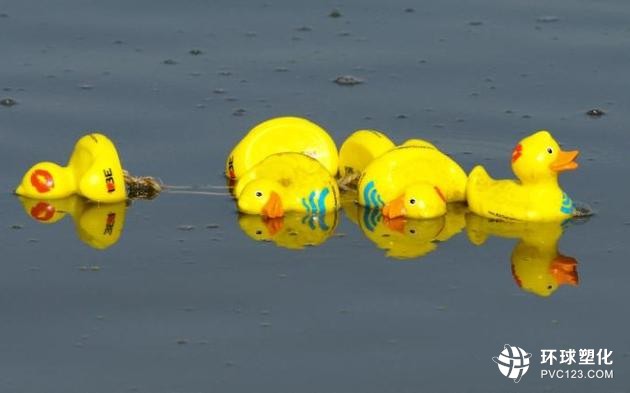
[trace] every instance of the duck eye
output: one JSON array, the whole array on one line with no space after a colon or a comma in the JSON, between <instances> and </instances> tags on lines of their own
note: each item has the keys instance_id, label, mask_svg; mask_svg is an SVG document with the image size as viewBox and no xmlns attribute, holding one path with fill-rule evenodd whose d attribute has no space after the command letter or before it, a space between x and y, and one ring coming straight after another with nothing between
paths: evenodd
<instances>
[{"instance_id":1,"label":"duck eye","mask_svg":"<svg viewBox=\"0 0 630 393\"><path fill-rule=\"evenodd\" d=\"M257 230L256 233L256 235L261 235L262 233L262 231L261 230Z\"/></svg>"},{"instance_id":2,"label":"duck eye","mask_svg":"<svg viewBox=\"0 0 630 393\"><path fill-rule=\"evenodd\" d=\"M547 151L550 155L551 154L553 153L553 148L549 147L548 146Z\"/></svg>"},{"instance_id":3,"label":"duck eye","mask_svg":"<svg viewBox=\"0 0 630 393\"><path fill-rule=\"evenodd\" d=\"M414 205L416 202L417 201L413 198L409 200L409 203L412 205Z\"/></svg>"},{"instance_id":4,"label":"duck eye","mask_svg":"<svg viewBox=\"0 0 630 393\"><path fill-rule=\"evenodd\" d=\"M416 232L416 230L414 229L410 229L410 231L408 231L412 234L415 234Z\"/></svg>"},{"instance_id":5,"label":"duck eye","mask_svg":"<svg viewBox=\"0 0 630 393\"><path fill-rule=\"evenodd\" d=\"M255 194L258 198L262 197L263 193L262 195L262 192L258 191L257 190Z\"/></svg>"}]
</instances>

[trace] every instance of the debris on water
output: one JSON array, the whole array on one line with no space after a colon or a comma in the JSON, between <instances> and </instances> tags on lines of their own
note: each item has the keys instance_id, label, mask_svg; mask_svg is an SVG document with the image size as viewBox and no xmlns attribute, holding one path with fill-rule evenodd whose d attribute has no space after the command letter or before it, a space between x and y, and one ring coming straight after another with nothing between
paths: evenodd
<instances>
[{"instance_id":1,"label":"debris on water","mask_svg":"<svg viewBox=\"0 0 630 393\"><path fill-rule=\"evenodd\" d=\"M162 62L162 63L166 65L176 65L177 63L178 62L173 59L167 59Z\"/></svg>"},{"instance_id":2,"label":"debris on water","mask_svg":"<svg viewBox=\"0 0 630 393\"><path fill-rule=\"evenodd\" d=\"M117 40L113 41L113 44L117 45L121 45L124 44L124 41L120 40Z\"/></svg>"},{"instance_id":3,"label":"debris on water","mask_svg":"<svg viewBox=\"0 0 630 393\"><path fill-rule=\"evenodd\" d=\"M218 72L218 75L223 76L230 76L232 75L232 71L222 70Z\"/></svg>"},{"instance_id":4,"label":"debris on water","mask_svg":"<svg viewBox=\"0 0 630 393\"><path fill-rule=\"evenodd\" d=\"M312 28L308 26L302 26L297 28L294 30L301 32L308 32L312 31Z\"/></svg>"},{"instance_id":5,"label":"debris on water","mask_svg":"<svg viewBox=\"0 0 630 393\"><path fill-rule=\"evenodd\" d=\"M590 110L589 110L585 113L590 117L597 118L602 116L606 114L605 113L604 111L600 109L595 108Z\"/></svg>"},{"instance_id":6,"label":"debris on water","mask_svg":"<svg viewBox=\"0 0 630 393\"><path fill-rule=\"evenodd\" d=\"M235 116L239 117L244 116L245 112L246 114L246 110L242 108L239 108L233 111L232 115Z\"/></svg>"},{"instance_id":7,"label":"debris on water","mask_svg":"<svg viewBox=\"0 0 630 393\"><path fill-rule=\"evenodd\" d=\"M341 12L337 9L333 9L329 14L329 17L334 18L338 18L342 16Z\"/></svg>"},{"instance_id":8,"label":"debris on water","mask_svg":"<svg viewBox=\"0 0 630 393\"><path fill-rule=\"evenodd\" d=\"M162 192L162 183L154 177L148 176L132 176L128 171L124 170L123 172L126 188L127 186L127 197L131 200L141 199L146 200L151 200L157 197Z\"/></svg>"},{"instance_id":9,"label":"debris on water","mask_svg":"<svg viewBox=\"0 0 630 393\"><path fill-rule=\"evenodd\" d=\"M395 117L398 119L406 119L409 117L405 114L399 114Z\"/></svg>"},{"instance_id":10,"label":"debris on water","mask_svg":"<svg viewBox=\"0 0 630 393\"><path fill-rule=\"evenodd\" d=\"M225 94L226 92L226 90L222 88L217 88L213 90L213 93L216 94Z\"/></svg>"},{"instance_id":11,"label":"debris on water","mask_svg":"<svg viewBox=\"0 0 630 393\"><path fill-rule=\"evenodd\" d=\"M189 341L187 339L181 338L176 340L177 345L184 345L188 344Z\"/></svg>"},{"instance_id":12,"label":"debris on water","mask_svg":"<svg viewBox=\"0 0 630 393\"><path fill-rule=\"evenodd\" d=\"M91 90L95 87L93 85L89 84L80 84L78 87L83 90Z\"/></svg>"},{"instance_id":13,"label":"debris on water","mask_svg":"<svg viewBox=\"0 0 630 393\"><path fill-rule=\"evenodd\" d=\"M536 19L537 22L542 23L552 23L557 22L561 19L559 17L551 15L546 15L548 16L541 16Z\"/></svg>"},{"instance_id":14,"label":"debris on water","mask_svg":"<svg viewBox=\"0 0 630 393\"><path fill-rule=\"evenodd\" d=\"M468 23L468 25L473 26L482 26L483 24L483 22L481 21L472 21Z\"/></svg>"},{"instance_id":15,"label":"debris on water","mask_svg":"<svg viewBox=\"0 0 630 393\"><path fill-rule=\"evenodd\" d=\"M83 266L79 266L79 270L82 271L91 271L96 272L101 270L100 266L94 265L81 265Z\"/></svg>"},{"instance_id":16,"label":"debris on water","mask_svg":"<svg viewBox=\"0 0 630 393\"><path fill-rule=\"evenodd\" d=\"M347 31L342 31L336 34L339 36L342 37L347 37L351 35L351 33Z\"/></svg>"},{"instance_id":17,"label":"debris on water","mask_svg":"<svg viewBox=\"0 0 630 393\"><path fill-rule=\"evenodd\" d=\"M204 52L199 49L192 49L189 51L189 55L190 54L194 56L200 55Z\"/></svg>"},{"instance_id":18,"label":"debris on water","mask_svg":"<svg viewBox=\"0 0 630 393\"><path fill-rule=\"evenodd\" d=\"M11 107L17 104L17 101L11 98L5 98L1 100L0 101L0 105L4 106L5 107Z\"/></svg>"},{"instance_id":19,"label":"debris on water","mask_svg":"<svg viewBox=\"0 0 630 393\"><path fill-rule=\"evenodd\" d=\"M10 228L14 230L19 230L23 229L23 225L17 224L12 224Z\"/></svg>"},{"instance_id":20,"label":"debris on water","mask_svg":"<svg viewBox=\"0 0 630 393\"><path fill-rule=\"evenodd\" d=\"M527 114L525 114L520 117L524 119L528 119L532 118L532 116Z\"/></svg>"},{"instance_id":21,"label":"debris on water","mask_svg":"<svg viewBox=\"0 0 630 393\"><path fill-rule=\"evenodd\" d=\"M207 224L206 227L208 229L215 229L219 228L219 225L217 224L211 223L213 224Z\"/></svg>"},{"instance_id":22,"label":"debris on water","mask_svg":"<svg viewBox=\"0 0 630 393\"><path fill-rule=\"evenodd\" d=\"M179 225L177 228L178 230L183 231L191 231L195 229L195 226L191 225Z\"/></svg>"},{"instance_id":23,"label":"debris on water","mask_svg":"<svg viewBox=\"0 0 630 393\"><path fill-rule=\"evenodd\" d=\"M406 13L414 13L415 11L415 9L410 7L409 8L405 8L404 11Z\"/></svg>"},{"instance_id":24,"label":"debris on water","mask_svg":"<svg viewBox=\"0 0 630 393\"><path fill-rule=\"evenodd\" d=\"M352 86L356 85L361 84L365 81L364 80L354 76L350 75L342 75L334 79L334 83L335 83L341 86Z\"/></svg>"}]
</instances>

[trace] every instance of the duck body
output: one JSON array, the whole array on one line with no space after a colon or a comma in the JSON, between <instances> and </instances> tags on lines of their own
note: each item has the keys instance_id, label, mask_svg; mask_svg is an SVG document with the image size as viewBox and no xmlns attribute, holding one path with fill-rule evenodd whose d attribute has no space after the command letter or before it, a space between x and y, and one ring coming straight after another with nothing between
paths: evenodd
<instances>
[{"instance_id":1,"label":"duck body","mask_svg":"<svg viewBox=\"0 0 630 393\"><path fill-rule=\"evenodd\" d=\"M574 205L572 200L560 187L558 183L558 172L575 169L578 165L574 160L578 154L577 150L566 152L561 150L556 142L547 131L540 131L520 141L512 153L512 169L519 179L515 180L496 180L491 178L482 166L476 167L470 172L467 189L467 199L470 210L481 216L511 221L561 221L570 218L574 215Z\"/></svg>"},{"instance_id":2,"label":"duck body","mask_svg":"<svg viewBox=\"0 0 630 393\"><path fill-rule=\"evenodd\" d=\"M252 128L244 138L237 144L229 155L226 164L225 175L232 180L237 180L257 164L272 154L290 152L300 153L311 157L319 161L332 177L338 172L338 152L334 141L322 127L306 119L295 117L278 117L263 122Z\"/></svg>"},{"instance_id":3,"label":"duck body","mask_svg":"<svg viewBox=\"0 0 630 393\"><path fill-rule=\"evenodd\" d=\"M117 151L112 141L102 134L93 133L83 137L77 142L66 167L50 162L43 162L36 164L27 171L16 190L16 194L29 198L42 199L52 199L65 198L75 193L93 201L105 203L113 203L126 200L126 189L122 167Z\"/></svg>"},{"instance_id":4,"label":"duck body","mask_svg":"<svg viewBox=\"0 0 630 393\"><path fill-rule=\"evenodd\" d=\"M324 215L338 209L340 205L339 190L335 179L319 161L303 154L295 153L278 153L269 156L255 166L238 180L234 190L239 211L249 214L258 214L271 218L282 217L287 212L299 212L311 215Z\"/></svg>"},{"instance_id":5,"label":"duck body","mask_svg":"<svg viewBox=\"0 0 630 393\"><path fill-rule=\"evenodd\" d=\"M405 145L392 149L374 160L368 165L359 181L358 190L358 200L359 204L368 208L382 209L385 216L392 218L403 216L414 218L430 218L440 216L446 213L446 203L465 200L465 194L467 179L466 174L456 162L429 143L421 140L415 140Z\"/></svg>"}]
</instances>

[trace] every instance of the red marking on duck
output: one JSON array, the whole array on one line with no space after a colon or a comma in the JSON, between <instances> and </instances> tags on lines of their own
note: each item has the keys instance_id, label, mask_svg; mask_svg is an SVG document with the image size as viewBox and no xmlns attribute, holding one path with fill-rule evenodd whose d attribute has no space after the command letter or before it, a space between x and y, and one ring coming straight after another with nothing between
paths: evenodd
<instances>
[{"instance_id":1,"label":"red marking on duck","mask_svg":"<svg viewBox=\"0 0 630 393\"><path fill-rule=\"evenodd\" d=\"M518 144L514 149L512 153L512 163L513 163L519 159L521 157L522 153L522 149L523 149L521 144Z\"/></svg>"},{"instance_id":2,"label":"red marking on duck","mask_svg":"<svg viewBox=\"0 0 630 393\"><path fill-rule=\"evenodd\" d=\"M33 172L30 179L31 183L36 190L40 193L45 193L51 190L54 186L54 180L52 175L47 171L42 169L38 169Z\"/></svg>"}]
</instances>

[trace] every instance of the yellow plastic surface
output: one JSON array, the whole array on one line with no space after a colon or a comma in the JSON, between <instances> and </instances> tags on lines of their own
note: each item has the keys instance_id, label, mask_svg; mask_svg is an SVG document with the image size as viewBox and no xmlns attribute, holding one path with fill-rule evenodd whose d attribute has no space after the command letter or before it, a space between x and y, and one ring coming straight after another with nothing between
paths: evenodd
<instances>
[{"instance_id":1,"label":"yellow plastic surface","mask_svg":"<svg viewBox=\"0 0 630 393\"><path fill-rule=\"evenodd\" d=\"M360 175L368 165L376 158L395 147L394 143L384 134L375 130L358 130L349 136L343 143L339 151L339 174L342 178L349 175L356 174Z\"/></svg>"}]
</instances>

